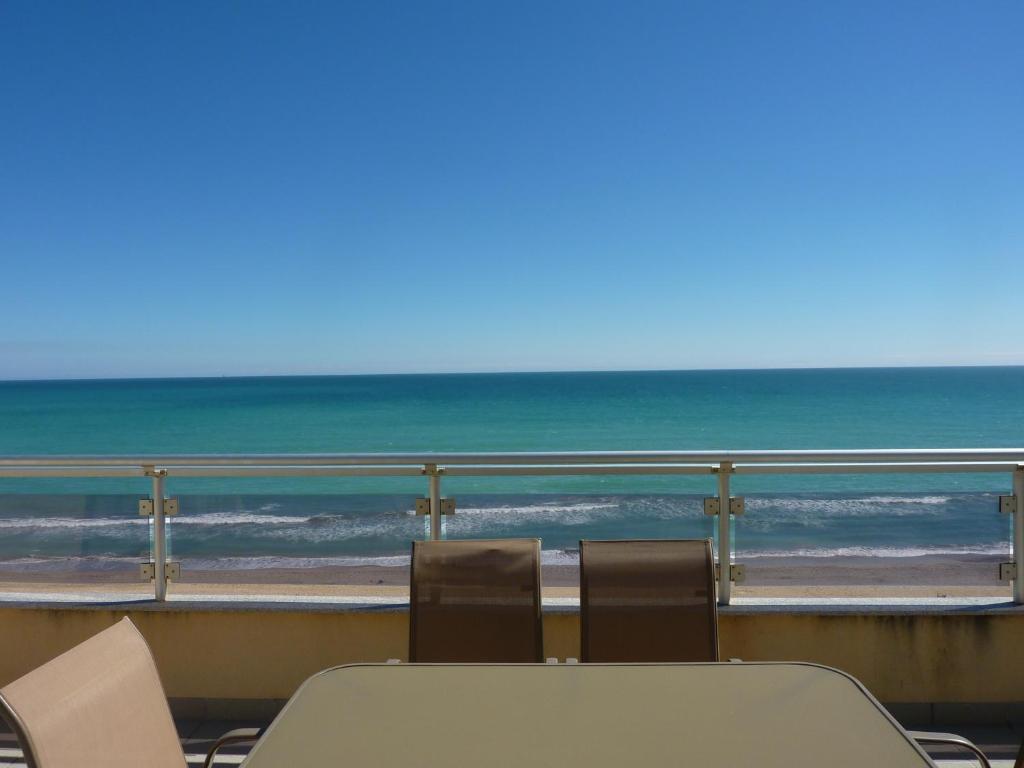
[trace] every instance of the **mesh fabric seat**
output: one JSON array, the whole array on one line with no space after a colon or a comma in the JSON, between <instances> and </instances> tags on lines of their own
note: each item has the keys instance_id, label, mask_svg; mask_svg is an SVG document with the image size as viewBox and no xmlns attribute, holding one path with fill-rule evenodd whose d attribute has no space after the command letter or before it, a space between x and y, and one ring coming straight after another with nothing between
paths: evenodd
<instances>
[{"instance_id":1,"label":"mesh fabric seat","mask_svg":"<svg viewBox=\"0 0 1024 768\"><path fill-rule=\"evenodd\" d=\"M710 540L661 540L587 541L580 541L581 662L689 662L718 661L717 616L714 581L714 568Z\"/></svg>"},{"instance_id":2,"label":"mesh fabric seat","mask_svg":"<svg viewBox=\"0 0 1024 768\"><path fill-rule=\"evenodd\" d=\"M128 617L1 689L0 718L7 721L18 739L28 768L186 768L186 761L158 673L147 643ZM240 727L221 736L208 751L203 768L211 766L217 752L225 745L256 741L261 729Z\"/></svg>"},{"instance_id":3,"label":"mesh fabric seat","mask_svg":"<svg viewBox=\"0 0 1024 768\"><path fill-rule=\"evenodd\" d=\"M409 662L539 663L543 661L540 580L540 541L536 539L514 540L413 541L410 592L410 629Z\"/></svg>"},{"instance_id":4,"label":"mesh fabric seat","mask_svg":"<svg viewBox=\"0 0 1024 768\"><path fill-rule=\"evenodd\" d=\"M0 713L9 721L22 746L29 768L81 768L88 766L111 768L184 768L186 762L156 668L144 639L127 617L121 621L0 690Z\"/></svg>"}]
</instances>

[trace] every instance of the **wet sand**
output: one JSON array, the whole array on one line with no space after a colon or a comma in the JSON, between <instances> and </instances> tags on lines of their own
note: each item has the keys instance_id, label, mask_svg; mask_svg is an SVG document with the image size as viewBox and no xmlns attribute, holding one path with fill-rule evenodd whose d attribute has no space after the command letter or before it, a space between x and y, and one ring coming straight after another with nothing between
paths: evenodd
<instances>
[{"instance_id":1,"label":"wet sand","mask_svg":"<svg viewBox=\"0 0 1024 768\"><path fill-rule=\"evenodd\" d=\"M739 558L746 565L747 583L735 587L736 596L986 596L1009 595L1009 585L998 580L998 564L1008 556L988 555L930 555L894 558L839 556L824 558L802 557L775 557ZM404 595L408 592L408 566L334 566L304 569L190 570L186 560L182 565L182 580L171 587L175 592L201 594ZM101 572L89 571L32 573L0 569L0 592L69 590L90 591L112 590L134 595L150 594L150 587L130 571ZM578 568L574 565L545 565L542 576L547 596L574 595L578 586Z\"/></svg>"}]
</instances>

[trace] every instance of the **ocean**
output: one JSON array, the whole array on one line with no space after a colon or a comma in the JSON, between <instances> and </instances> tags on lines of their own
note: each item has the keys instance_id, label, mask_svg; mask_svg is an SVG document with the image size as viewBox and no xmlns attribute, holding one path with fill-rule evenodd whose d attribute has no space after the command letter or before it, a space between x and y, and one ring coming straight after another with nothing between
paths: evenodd
<instances>
[{"instance_id":1,"label":"ocean","mask_svg":"<svg viewBox=\"0 0 1024 768\"><path fill-rule=\"evenodd\" d=\"M656 450L1024 447L1024 367L939 368L348 376L84 381L0 382L0 454L68 454ZM924 475L737 476L732 491L746 498L746 514L736 520L734 538L737 557L861 555L1002 554L1009 551L1010 520L998 513L997 496L1010 491L1010 475ZM426 494L426 481L418 478L171 479L166 490L180 500L181 514L171 522L171 555L198 570L406 563L411 539L424 536L424 520L413 513L415 497ZM457 513L444 521L447 537L540 536L546 562L571 562L580 538L712 536L713 519L702 515L701 498L716 493L712 477L584 477L561 478L444 478L442 494L457 498ZM126 571L148 552L149 523L136 515L137 498L151 493L147 479L33 479L0 478L0 571Z\"/></svg>"}]
</instances>

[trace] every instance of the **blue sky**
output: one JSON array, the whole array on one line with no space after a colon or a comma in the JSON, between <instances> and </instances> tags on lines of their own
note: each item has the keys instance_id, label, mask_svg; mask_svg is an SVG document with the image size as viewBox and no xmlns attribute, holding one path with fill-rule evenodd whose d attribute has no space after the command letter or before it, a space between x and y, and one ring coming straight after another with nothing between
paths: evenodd
<instances>
[{"instance_id":1,"label":"blue sky","mask_svg":"<svg viewBox=\"0 0 1024 768\"><path fill-rule=\"evenodd\" d=\"M1024 363L1024 4L1017 2L487 2L246 2L1 3L0 21L0 378L37 378L306 373Z\"/></svg>"}]
</instances>

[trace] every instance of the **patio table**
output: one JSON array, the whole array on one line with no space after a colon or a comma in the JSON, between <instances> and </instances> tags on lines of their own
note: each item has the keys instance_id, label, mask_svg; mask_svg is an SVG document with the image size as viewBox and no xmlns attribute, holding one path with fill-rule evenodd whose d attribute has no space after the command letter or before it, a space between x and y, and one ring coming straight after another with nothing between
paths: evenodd
<instances>
[{"instance_id":1,"label":"patio table","mask_svg":"<svg viewBox=\"0 0 1024 768\"><path fill-rule=\"evenodd\" d=\"M860 683L835 669L804 663L457 665L361 664L328 669L311 677L297 691L242 764L248 768L345 766L349 768L432 766L447 768L534 766L608 768L663 766L827 766L831 768L875 766L934 766L925 753Z\"/></svg>"}]
</instances>

